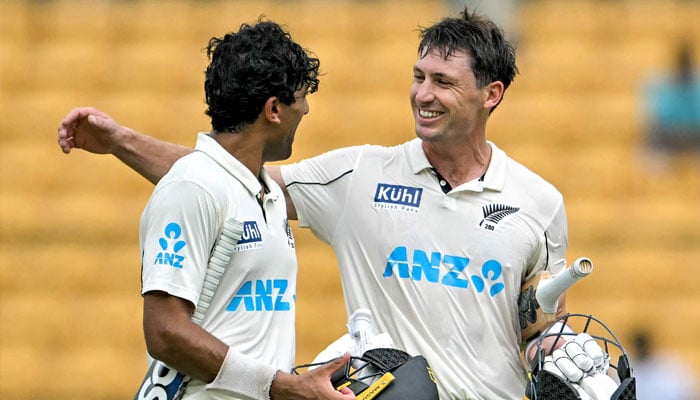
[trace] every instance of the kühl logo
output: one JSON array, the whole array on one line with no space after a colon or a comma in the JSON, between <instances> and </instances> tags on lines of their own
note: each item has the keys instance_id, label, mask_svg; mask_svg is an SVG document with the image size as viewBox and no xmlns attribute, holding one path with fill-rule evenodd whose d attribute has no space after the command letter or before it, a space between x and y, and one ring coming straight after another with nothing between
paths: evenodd
<instances>
[{"instance_id":1,"label":"k\u00fchl logo","mask_svg":"<svg viewBox=\"0 0 700 400\"><path fill-rule=\"evenodd\" d=\"M244 227L243 232L238 244L242 244L254 242L262 242L262 236L259 228L256 221L244 221Z\"/></svg>"},{"instance_id":2,"label":"k\u00fchl logo","mask_svg":"<svg viewBox=\"0 0 700 400\"><path fill-rule=\"evenodd\" d=\"M186 242L182 240L178 240L182 233L182 229L179 224L172 222L165 227L164 236L159 239L159 244L162 250L162 251L158 253L153 264L165 265L169 265L176 268L183 268L184 256L177 254L186 244Z\"/></svg>"},{"instance_id":3,"label":"k\u00fchl logo","mask_svg":"<svg viewBox=\"0 0 700 400\"><path fill-rule=\"evenodd\" d=\"M403 210L417 212L420 205L423 188L411 187L396 185L392 185L383 183L379 183L377 186L374 198L374 208Z\"/></svg>"}]
</instances>

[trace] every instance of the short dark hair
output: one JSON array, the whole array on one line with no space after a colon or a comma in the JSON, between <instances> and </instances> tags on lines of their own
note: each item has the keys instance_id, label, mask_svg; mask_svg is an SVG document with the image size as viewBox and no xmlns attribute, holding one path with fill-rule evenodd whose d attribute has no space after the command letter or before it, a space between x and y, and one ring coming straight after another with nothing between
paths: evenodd
<instances>
[{"instance_id":1,"label":"short dark hair","mask_svg":"<svg viewBox=\"0 0 700 400\"><path fill-rule=\"evenodd\" d=\"M427 28L420 28L420 35L421 41L418 49L419 57L423 57L431 50L437 50L445 58L452 55L457 51L464 50L471 56L472 62L471 68L480 87L484 87L492 82L499 81L503 83L504 88L508 88L518 72L515 60L515 50L512 44L506 40L504 33L494 22L474 12L470 13L466 6L459 17L446 18Z\"/></svg>"},{"instance_id":2,"label":"short dark hair","mask_svg":"<svg viewBox=\"0 0 700 400\"><path fill-rule=\"evenodd\" d=\"M206 114L210 117L213 130L217 132L237 132L257 119L268 97L277 96L282 103L289 105L295 102L295 92L303 88L312 93L318 90L319 60L291 39L291 35L275 22L259 20L254 25L242 24L237 33L232 32L220 37L211 38L206 49L210 63L206 69L204 86L207 106Z\"/></svg>"}]
</instances>

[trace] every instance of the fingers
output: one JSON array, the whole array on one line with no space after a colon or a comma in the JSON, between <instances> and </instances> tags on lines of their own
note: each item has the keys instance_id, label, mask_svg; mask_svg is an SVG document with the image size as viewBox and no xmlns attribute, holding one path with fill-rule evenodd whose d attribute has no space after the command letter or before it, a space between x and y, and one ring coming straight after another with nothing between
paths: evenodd
<instances>
[{"instance_id":1,"label":"fingers","mask_svg":"<svg viewBox=\"0 0 700 400\"><path fill-rule=\"evenodd\" d=\"M58 143L63 153L68 154L75 145L74 136L75 132L75 128L80 122L84 118L89 115L91 110L97 111L94 109L84 107L82 108L73 108L61 121L57 130Z\"/></svg>"},{"instance_id":2,"label":"fingers","mask_svg":"<svg viewBox=\"0 0 700 400\"><path fill-rule=\"evenodd\" d=\"M352 390L347 387L342 387L339 391L341 394L346 395L350 395L348 396L344 396L344 398L353 398L355 397L353 392L352 391Z\"/></svg>"},{"instance_id":3,"label":"fingers","mask_svg":"<svg viewBox=\"0 0 700 400\"><path fill-rule=\"evenodd\" d=\"M346 366L350 362L351 356L349 352L346 352L344 355L334 360L328 366L330 370L328 375L329 379L332 374L337 371ZM342 398L347 400L350 399L355 399L356 397L353 391L347 387L344 387L339 390L339 393L343 395Z\"/></svg>"},{"instance_id":4,"label":"fingers","mask_svg":"<svg viewBox=\"0 0 700 400\"><path fill-rule=\"evenodd\" d=\"M568 357L573 361L577 368L578 368L584 372L590 372L594 366L594 362L592 358L585 352L582 346L578 343L574 341L570 341L562 347Z\"/></svg>"},{"instance_id":5,"label":"fingers","mask_svg":"<svg viewBox=\"0 0 700 400\"><path fill-rule=\"evenodd\" d=\"M321 375L326 379L330 380L333 373L345 367L349 362L351 357L349 352L346 352L343 356L336 358L313 371L312 373L317 373ZM346 387L343 387L335 392L334 398L346 400L356 399L355 395L352 390Z\"/></svg>"},{"instance_id":6,"label":"fingers","mask_svg":"<svg viewBox=\"0 0 700 400\"><path fill-rule=\"evenodd\" d=\"M57 132L57 139L59 146L64 153L67 154L76 146L76 142L75 138L77 126L86 119L92 124L101 128L104 124L104 120L110 116L97 109L92 107L79 107L71 110L60 122Z\"/></svg>"},{"instance_id":7,"label":"fingers","mask_svg":"<svg viewBox=\"0 0 700 400\"><path fill-rule=\"evenodd\" d=\"M580 345L583 350L592 360L595 368L600 369L605 368L604 363L606 358L604 353L602 349L595 340L589 335L585 333L581 333L574 338L574 341Z\"/></svg>"},{"instance_id":8,"label":"fingers","mask_svg":"<svg viewBox=\"0 0 700 400\"><path fill-rule=\"evenodd\" d=\"M73 109L65 116L61 122L61 126L66 126L75 124L91 115L98 116L102 118L108 118L109 115L93 107L78 107Z\"/></svg>"},{"instance_id":9,"label":"fingers","mask_svg":"<svg viewBox=\"0 0 700 400\"><path fill-rule=\"evenodd\" d=\"M109 121L106 117L98 115L90 114L92 115L88 115L86 119L88 123L92 125L101 130L102 130L106 131L110 129L109 122Z\"/></svg>"},{"instance_id":10,"label":"fingers","mask_svg":"<svg viewBox=\"0 0 700 400\"><path fill-rule=\"evenodd\" d=\"M59 128L58 133L58 144L64 154L69 154L71 150L74 146L73 138L71 137L65 137L67 136L67 132L66 131Z\"/></svg>"},{"instance_id":11,"label":"fingers","mask_svg":"<svg viewBox=\"0 0 700 400\"><path fill-rule=\"evenodd\" d=\"M584 372L580 369L579 369L571 358L569 358L565 351L561 349L557 349L552 353L552 357L553 361L556 366L567 379L572 382L577 382L581 380L584 376Z\"/></svg>"},{"instance_id":12,"label":"fingers","mask_svg":"<svg viewBox=\"0 0 700 400\"><path fill-rule=\"evenodd\" d=\"M553 351L551 355L544 358L543 369L573 384L579 392L581 399L609 399L617 388L617 383L607 375L607 361L608 357L593 337L585 333L580 333L572 340L567 342L560 348Z\"/></svg>"},{"instance_id":13,"label":"fingers","mask_svg":"<svg viewBox=\"0 0 700 400\"><path fill-rule=\"evenodd\" d=\"M63 131L69 133L79 123L90 115L96 115L105 114L94 108L90 107L79 107L71 110L61 121L59 127L59 135Z\"/></svg>"},{"instance_id":14,"label":"fingers","mask_svg":"<svg viewBox=\"0 0 700 400\"><path fill-rule=\"evenodd\" d=\"M335 372L345 367L345 366L350 360L350 353L346 352L343 356L336 358L329 362L318 368L319 372L324 375L329 377Z\"/></svg>"}]
</instances>

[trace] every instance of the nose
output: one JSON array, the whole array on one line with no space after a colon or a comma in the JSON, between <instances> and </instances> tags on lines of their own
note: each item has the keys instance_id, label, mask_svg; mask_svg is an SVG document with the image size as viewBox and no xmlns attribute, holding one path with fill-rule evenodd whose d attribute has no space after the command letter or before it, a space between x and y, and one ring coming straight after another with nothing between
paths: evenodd
<instances>
[{"instance_id":1,"label":"nose","mask_svg":"<svg viewBox=\"0 0 700 400\"><path fill-rule=\"evenodd\" d=\"M305 115L309 113L310 109L308 101L305 97L304 99L303 108L303 114Z\"/></svg>"},{"instance_id":2,"label":"nose","mask_svg":"<svg viewBox=\"0 0 700 400\"><path fill-rule=\"evenodd\" d=\"M434 97L431 85L426 81L421 82L417 82L413 84L413 97L415 102L421 104L429 103L433 101Z\"/></svg>"}]
</instances>

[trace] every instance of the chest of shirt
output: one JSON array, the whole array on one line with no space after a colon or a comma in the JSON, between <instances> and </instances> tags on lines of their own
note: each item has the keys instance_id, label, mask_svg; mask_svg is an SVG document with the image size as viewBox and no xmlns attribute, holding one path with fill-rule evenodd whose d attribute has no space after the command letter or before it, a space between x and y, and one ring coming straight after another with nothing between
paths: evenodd
<instances>
[{"instance_id":1,"label":"chest of shirt","mask_svg":"<svg viewBox=\"0 0 700 400\"><path fill-rule=\"evenodd\" d=\"M423 249L429 253L437 251L443 254L483 259L502 259L507 262L524 261L530 256L532 251L543 239L543 230L533 211L528 209L527 201L523 202L503 191L454 191L449 194L443 193L435 176L429 173L409 175L394 173L389 170L371 178L369 174L354 176L348 192L341 225L360 235L372 235L377 237L376 246L387 245L383 252L402 245L410 249Z\"/></svg>"}]
</instances>

